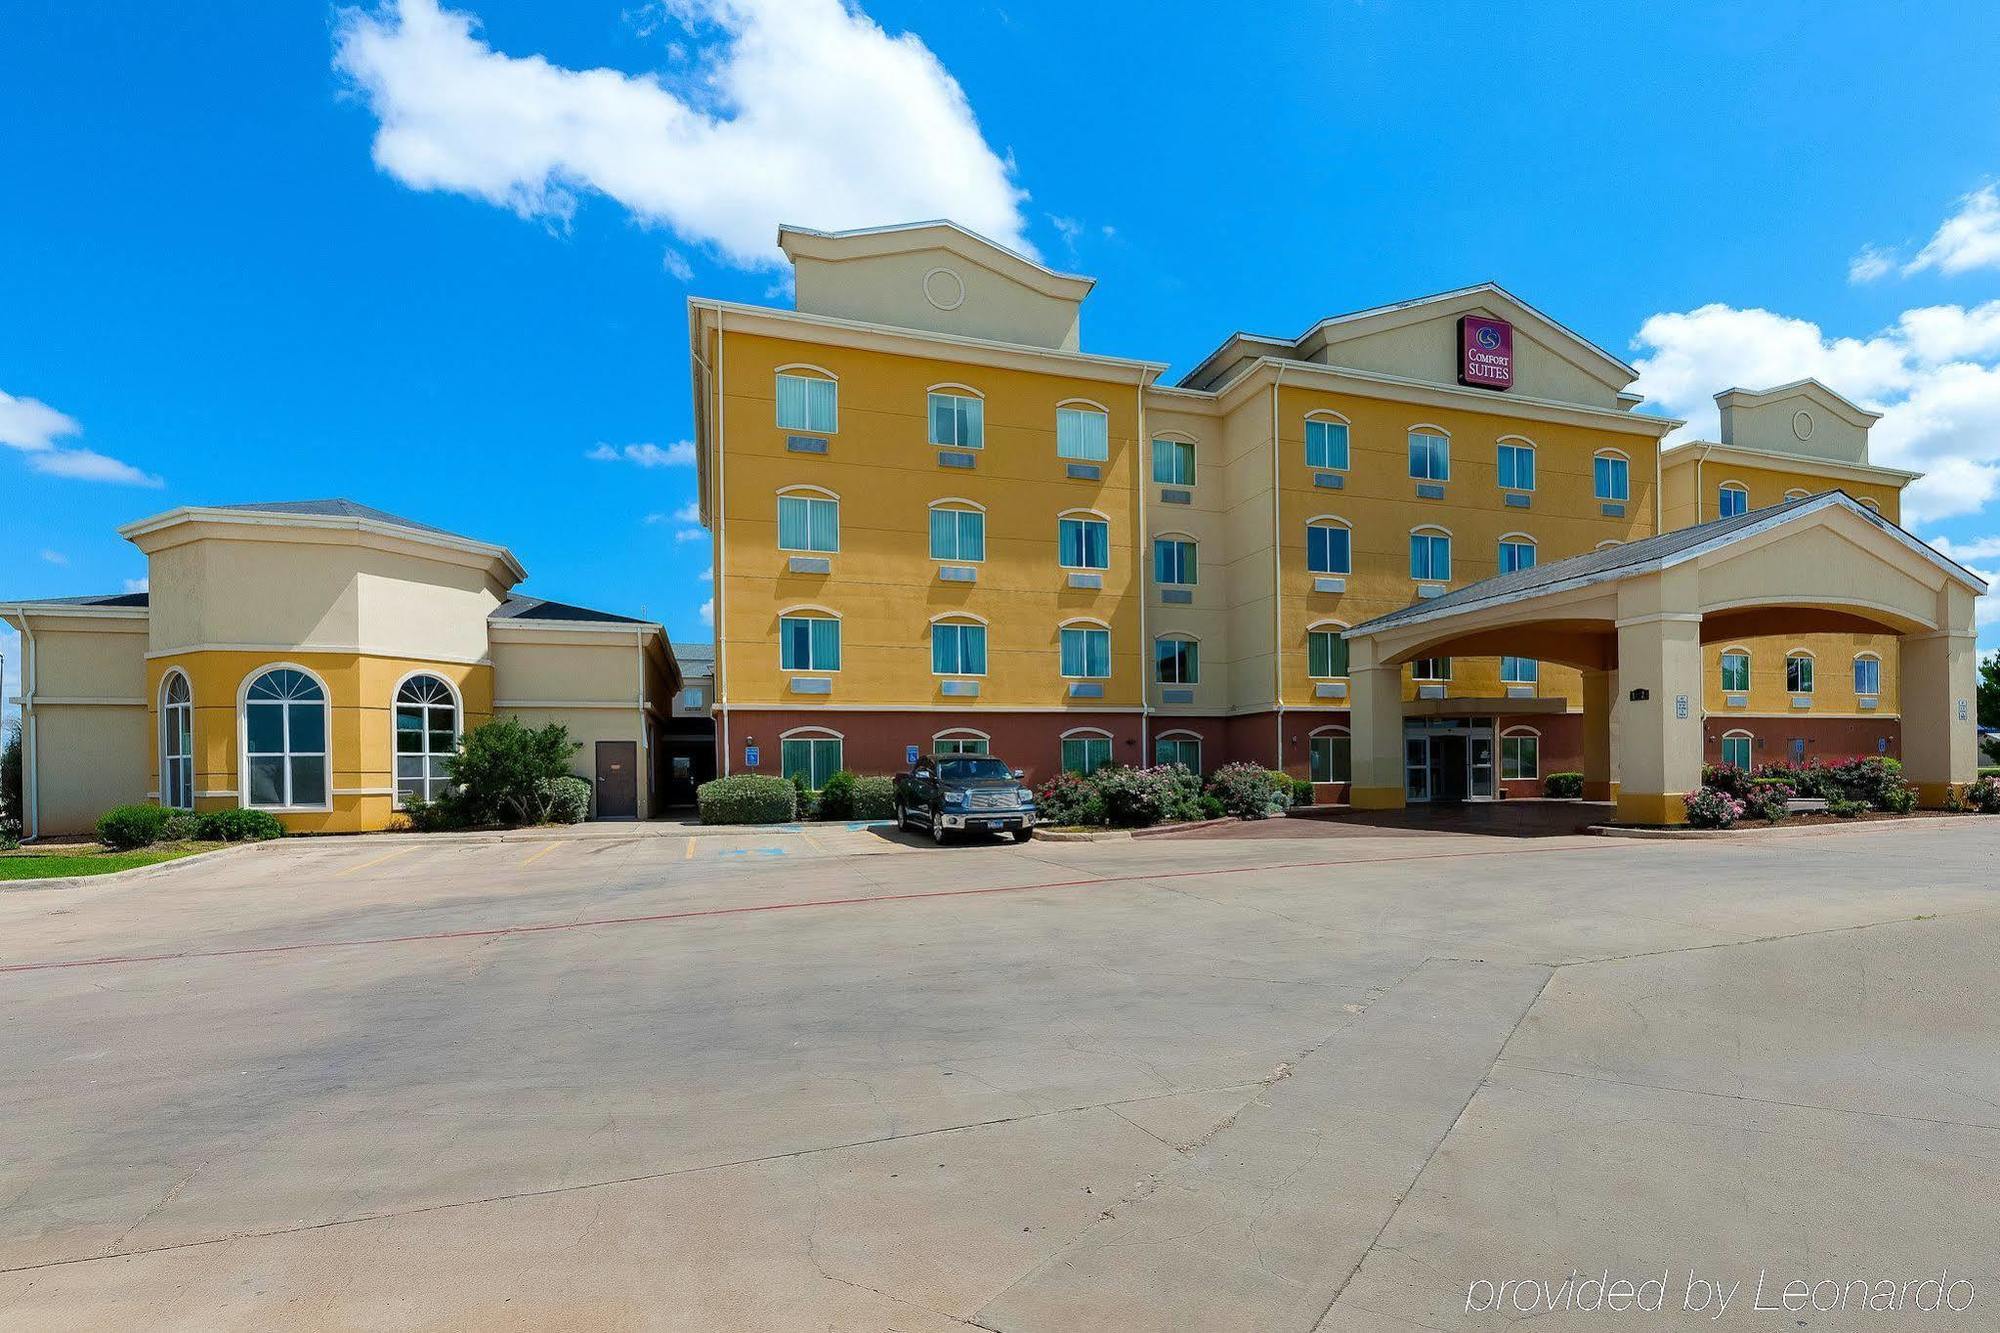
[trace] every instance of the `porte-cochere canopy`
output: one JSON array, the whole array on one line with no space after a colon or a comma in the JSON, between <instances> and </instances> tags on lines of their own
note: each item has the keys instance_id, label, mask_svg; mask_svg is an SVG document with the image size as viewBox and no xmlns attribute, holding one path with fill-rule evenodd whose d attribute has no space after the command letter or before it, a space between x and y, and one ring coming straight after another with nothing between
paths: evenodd
<instances>
[{"instance_id":1,"label":"porte-cochere canopy","mask_svg":"<svg viewBox=\"0 0 2000 1333\"><path fill-rule=\"evenodd\" d=\"M1682 795L1699 785L1702 756L1702 644L1754 636L1853 631L1898 636L1901 660L1904 771L1930 806L1976 777L1974 602L1987 589L1981 579L1844 493L1832 491L1475 583L1350 628L1355 806L1385 808L1403 804L1401 668L1412 659L1458 655L1509 655L1562 663L1584 672L1585 795L1606 800L1616 791L1620 821L1655 824L1683 822Z\"/></svg>"}]
</instances>

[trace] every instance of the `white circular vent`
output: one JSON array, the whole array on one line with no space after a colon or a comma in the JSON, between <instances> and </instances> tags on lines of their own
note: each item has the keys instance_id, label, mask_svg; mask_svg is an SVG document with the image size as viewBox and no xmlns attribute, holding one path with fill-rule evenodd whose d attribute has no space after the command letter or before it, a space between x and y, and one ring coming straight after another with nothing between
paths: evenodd
<instances>
[{"instance_id":1,"label":"white circular vent","mask_svg":"<svg viewBox=\"0 0 2000 1333\"><path fill-rule=\"evenodd\" d=\"M1814 420L1810 412L1802 409L1794 413L1792 420L1792 429L1797 439L1804 442L1811 437L1814 427Z\"/></svg>"},{"instance_id":2,"label":"white circular vent","mask_svg":"<svg viewBox=\"0 0 2000 1333\"><path fill-rule=\"evenodd\" d=\"M964 283L958 273L946 268L934 268L925 275L922 283L924 295L929 303L940 310L953 310L962 305L966 295Z\"/></svg>"}]
</instances>

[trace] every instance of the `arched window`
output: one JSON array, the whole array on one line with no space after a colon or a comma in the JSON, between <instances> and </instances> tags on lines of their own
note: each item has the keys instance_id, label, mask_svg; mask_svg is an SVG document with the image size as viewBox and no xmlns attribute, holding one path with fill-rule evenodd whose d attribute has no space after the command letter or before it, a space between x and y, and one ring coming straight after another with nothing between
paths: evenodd
<instances>
[{"instance_id":1,"label":"arched window","mask_svg":"<svg viewBox=\"0 0 2000 1333\"><path fill-rule=\"evenodd\" d=\"M1309 773L1311 781L1318 783L1345 783L1351 781L1351 734L1346 726L1326 726L1315 729L1309 736Z\"/></svg>"},{"instance_id":2,"label":"arched window","mask_svg":"<svg viewBox=\"0 0 2000 1333\"><path fill-rule=\"evenodd\" d=\"M1409 474L1413 479L1430 482L1444 482L1450 478L1450 434L1437 426L1421 425L1410 428L1408 435Z\"/></svg>"},{"instance_id":3,"label":"arched window","mask_svg":"<svg viewBox=\"0 0 2000 1333\"><path fill-rule=\"evenodd\" d=\"M192 738L193 716L191 687L185 674L177 669L168 672L162 684L160 747L160 797L162 805L178 809L193 809L193 761Z\"/></svg>"},{"instance_id":4,"label":"arched window","mask_svg":"<svg viewBox=\"0 0 2000 1333\"><path fill-rule=\"evenodd\" d=\"M1196 584L1198 577L1198 549L1196 541L1186 533L1161 533L1153 539L1155 583L1164 586L1188 587Z\"/></svg>"},{"instance_id":5,"label":"arched window","mask_svg":"<svg viewBox=\"0 0 2000 1333\"><path fill-rule=\"evenodd\" d=\"M795 607L781 614L779 622L782 671L833 672L841 669L841 620L834 613L818 607Z\"/></svg>"},{"instance_id":6,"label":"arched window","mask_svg":"<svg viewBox=\"0 0 2000 1333\"><path fill-rule=\"evenodd\" d=\"M839 497L833 492L817 486L795 486L786 488L778 494L778 550L795 552L834 553L839 551Z\"/></svg>"},{"instance_id":7,"label":"arched window","mask_svg":"<svg viewBox=\"0 0 2000 1333\"><path fill-rule=\"evenodd\" d=\"M931 386L928 392L929 442L934 445L976 449L983 447L983 395L963 384L948 383Z\"/></svg>"},{"instance_id":8,"label":"arched window","mask_svg":"<svg viewBox=\"0 0 2000 1333\"><path fill-rule=\"evenodd\" d=\"M1539 744L1541 737L1539 731L1532 727L1520 726L1506 729L1500 738L1501 760L1501 776L1503 780L1533 780L1539 778Z\"/></svg>"},{"instance_id":9,"label":"arched window","mask_svg":"<svg viewBox=\"0 0 2000 1333\"><path fill-rule=\"evenodd\" d=\"M1059 667L1061 676L1073 679L1104 679L1111 675L1109 627L1100 621L1080 618L1059 626Z\"/></svg>"},{"instance_id":10,"label":"arched window","mask_svg":"<svg viewBox=\"0 0 2000 1333\"><path fill-rule=\"evenodd\" d=\"M1864 507L1872 512L1879 513L1880 509L1879 503L1873 499L1864 497L1858 502Z\"/></svg>"},{"instance_id":11,"label":"arched window","mask_svg":"<svg viewBox=\"0 0 2000 1333\"><path fill-rule=\"evenodd\" d=\"M1087 776L1111 761L1111 737L1109 732L1096 728L1074 728L1061 735L1061 766L1063 771Z\"/></svg>"},{"instance_id":12,"label":"arched window","mask_svg":"<svg viewBox=\"0 0 2000 1333\"><path fill-rule=\"evenodd\" d=\"M1344 622L1328 620L1315 622L1307 628L1308 650L1308 677L1317 680L1347 678L1349 671L1349 649L1342 632L1348 627Z\"/></svg>"},{"instance_id":13,"label":"arched window","mask_svg":"<svg viewBox=\"0 0 2000 1333\"><path fill-rule=\"evenodd\" d=\"M1593 549L1597 551L1609 550L1624 545L1623 541L1616 539L1608 539L1598 542Z\"/></svg>"},{"instance_id":14,"label":"arched window","mask_svg":"<svg viewBox=\"0 0 2000 1333\"><path fill-rule=\"evenodd\" d=\"M1165 433L1152 439L1152 478L1155 483L1170 486L1194 486L1196 445L1189 437L1176 433Z\"/></svg>"},{"instance_id":15,"label":"arched window","mask_svg":"<svg viewBox=\"0 0 2000 1333\"><path fill-rule=\"evenodd\" d=\"M246 806L275 809L325 809L330 807L328 744L330 725L327 695L321 682L301 668L278 665L250 679L243 698L244 776L240 798Z\"/></svg>"},{"instance_id":16,"label":"arched window","mask_svg":"<svg viewBox=\"0 0 2000 1333\"><path fill-rule=\"evenodd\" d=\"M1095 510L1066 510L1059 518L1059 564L1065 569L1108 570L1108 521L1104 515Z\"/></svg>"},{"instance_id":17,"label":"arched window","mask_svg":"<svg viewBox=\"0 0 2000 1333\"><path fill-rule=\"evenodd\" d=\"M1853 661L1853 681L1855 694L1860 697L1872 697L1880 695L1881 675L1881 658L1873 652L1864 652L1856 655Z\"/></svg>"},{"instance_id":18,"label":"arched window","mask_svg":"<svg viewBox=\"0 0 2000 1333\"><path fill-rule=\"evenodd\" d=\"M974 502L953 497L932 502L929 509L929 546L931 559L958 563L976 563L984 561L984 508Z\"/></svg>"},{"instance_id":19,"label":"arched window","mask_svg":"<svg viewBox=\"0 0 2000 1333\"><path fill-rule=\"evenodd\" d=\"M432 674L415 674L404 680L396 691L394 702L395 770L395 803L400 806L413 796L426 801L436 800L450 784L447 762L457 749L461 726L458 698L448 682Z\"/></svg>"},{"instance_id":20,"label":"arched window","mask_svg":"<svg viewBox=\"0 0 2000 1333\"><path fill-rule=\"evenodd\" d=\"M1305 421L1305 459L1308 467L1316 470L1347 471L1350 465L1350 427L1346 418L1330 410L1317 410L1307 414Z\"/></svg>"},{"instance_id":21,"label":"arched window","mask_svg":"<svg viewBox=\"0 0 2000 1333\"><path fill-rule=\"evenodd\" d=\"M1606 449L1597 452L1593 459L1594 492L1597 499L1605 502L1622 503L1629 499L1630 458L1620 450Z\"/></svg>"},{"instance_id":22,"label":"arched window","mask_svg":"<svg viewBox=\"0 0 2000 1333\"><path fill-rule=\"evenodd\" d=\"M1102 462L1108 458L1108 413L1102 405L1090 400L1073 399L1058 405L1056 413L1057 450L1059 458L1088 462Z\"/></svg>"},{"instance_id":23,"label":"arched window","mask_svg":"<svg viewBox=\"0 0 2000 1333\"><path fill-rule=\"evenodd\" d=\"M1447 530L1437 527L1420 527L1410 533L1410 567L1412 579L1421 582L1448 582L1451 578L1451 536Z\"/></svg>"},{"instance_id":24,"label":"arched window","mask_svg":"<svg viewBox=\"0 0 2000 1333\"><path fill-rule=\"evenodd\" d=\"M830 776L844 767L844 738L841 733L820 727L805 727L783 732L780 737L782 774L786 779L803 778L808 790L819 791Z\"/></svg>"},{"instance_id":25,"label":"arched window","mask_svg":"<svg viewBox=\"0 0 2000 1333\"><path fill-rule=\"evenodd\" d=\"M1718 517L1725 518L1732 517L1747 512L1749 508L1749 494L1746 486L1739 482L1727 481L1720 485L1718 495Z\"/></svg>"},{"instance_id":26,"label":"arched window","mask_svg":"<svg viewBox=\"0 0 2000 1333\"><path fill-rule=\"evenodd\" d=\"M1742 730L1732 730L1725 733L1721 741L1721 759L1723 765L1747 772L1754 766L1753 750L1754 740L1752 733Z\"/></svg>"},{"instance_id":27,"label":"arched window","mask_svg":"<svg viewBox=\"0 0 2000 1333\"><path fill-rule=\"evenodd\" d=\"M1751 656L1747 648L1731 647L1720 655L1720 685L1725 694L1747 694L1750 688L1750 674Z\"/></svg>"},{"instance_id":28,"label":"arched window","mask_svg":"<svg viewBox=\"0 0 2000 1333\"><path fill-rule=\"evenodd\" d=\"M1332 515L1319 515L1307 521L1307 571L1316 574L1346 575L1351 573L1351 525L1345 520Z\"/></svg>"},{"instance_id":29,"label":"arched window","mask_svg":"<svg viewBox=\"0 0 2000 1333\"><path fill-rule=\"evenodd\" d=\"M1199 683L1199 642L1194 636L1178 633L1166 633L1155 637L1155 682L1165 685L1191 686Z\"/></svg>"},{"instance_id":30,"label":"arched window","mask_svg":"<svg viewBox=\"0 0 2000 1333\"><path fill-rule=\"evenodd\" d=\"M1198 777L1203 773L1201 756L1202 750L1201 739L1198 733L1183 729L1162 732L1155 738L1154 763L1159 766L1180 765Z\"/></svg>"},{"instance_id":31,"label":"arched window","mask_svg":"<svg viewBox=\"0 0 2000 1333\"><path fill-rule=\"evenodd\" d=\"M1787 692L1796 695L1810 695L1814 689L1814 657L1808 650L1794 649L1788 653L1786 661Z\"/></svg>"},{"instance_id":32,"label":"arched window","mask_svg":"<svg viewBox=\"0 0 2000 1333\"><path fill-rule=\"evenodd\" d=\"M1810 492L1803 488L1792 488L1785 491L1784 499L1789 502L1809 498Z\"/></svg>"},{"instance_id":33,"label":"arched window","mask_svg":"<svg viewBox=\"0 0 2000 1333\"><path fill-rule=\"evenodd\" d=\"M934 734L932 742L932 752L936 754L972 754L985 755L990 753L990 736L986 733L964 728L957 728Z\"/></svg>"},{"instance_id":34,"label":"arched window","mask_svg":"<svg viewBox=\"0 0 2000 1333\"><path fill-rule=\"evenodd\" d=\"M1533 568L1536 562L1537 545L1534 538L1528 534L1516 532L1501 536L1499 543L1499 571L1503 574Z\"/></svg>"},{"instance_id":35,"label":"arched window","mask_svg":"<svg viewBox=\"0 0 2000 1333\"><path fill-rule=\"evenodd\" d=\"M776 419L778 428L824 434L837 433L837 380L831 373L818 366L795 364L778 367L776 375Z\"/></svg>"},{"instance_id":36,"label":"arched window","mask_svg":"<svg viewBox=\"0 0 2000 1333\"><path fill-rule=\"evenodd\" d=\"M983 618L967 613L949 613L935 618L930 625L932 674L946 676L984 676L987 671L987 625Z\"/></svg>"},{"instance_id":37,"label":"arched window","mask_svg":"<svg viewBox=\"0 0 2000 1333\"><path fill-rule=\"evenodd\" d=\"M1522 436L1506 436L1497 441L1497 462L1498 484L1501 489L1530 492L1535 490L1536 445Z\"/></svg>"}]
</instances>

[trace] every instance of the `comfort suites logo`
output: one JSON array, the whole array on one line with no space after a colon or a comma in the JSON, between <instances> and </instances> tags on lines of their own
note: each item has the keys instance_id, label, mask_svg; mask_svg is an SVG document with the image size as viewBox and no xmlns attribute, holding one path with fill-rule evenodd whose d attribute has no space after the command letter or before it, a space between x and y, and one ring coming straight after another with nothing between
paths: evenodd
<instances>
[{"instance_id":1,"label":"comfort suites logo","mask_svg":"<svg viewBox=\"0 0 2000 1333\"><path fill-rule=\"evenodd\" d=\"M1511 388L1513 377L1512 350L1513 330L1507 322L1486 317L1467 315L1459 319L1460 362L1459 381L1462 385L1502 390Z\"/></svg>"}]
</instances>

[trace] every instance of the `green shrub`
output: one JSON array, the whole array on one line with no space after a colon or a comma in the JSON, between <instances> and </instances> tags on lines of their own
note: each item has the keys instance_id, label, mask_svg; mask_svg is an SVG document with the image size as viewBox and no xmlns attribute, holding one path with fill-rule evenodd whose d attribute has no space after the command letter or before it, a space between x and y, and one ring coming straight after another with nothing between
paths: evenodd
<instances>
[{"instance_id":1,"label":"green shrub","mask_svg":"<svg viewBox=\"0 0 2000 1333\"><path fill-rule=\"evenodd\" d=\"M1288 780L1291 791L1291 806L1296 807L1306 807L1316 803L1315 785L1308 777L1290 776Z\"/></svg>"},{"instance_id":2,"label":"green shrub","mask_svg":"<svg viewBox=\"0 0 2000 1333\"><path fill-rule=\"evenodd\" d=\"M1709 765L1703 764L1701 778L1702 786L1716 789L1739 799L1747 799L1756 780L1750 771L1727 765Z\"/></svg>"},{"instance_id":3,"label":"green shrub","mask_svg":"<svg viewBox=\"0 0 2000 1333\"><path fill-rule=\"evenodd\" d=\"M260 841L283 837L284 829L278 818L267 811L243 808L230 808L202 813L198 816L198 839L205 841Z\"/></svg>"},{"instance_id":4,"label":"green shrub","mask_svg":"<svg viewBox=\"0 0 2000 1333\"><path fill-rule=\"evenodd\" d=\"M1107 813L1104 799L1093 780L1065 771L1047 780L1035 793L1039 824L1056 827L1099 826L1107 823Z\"/></svg>"},{"instance_id":5,"label":"green shrub","mask_svg":"<svg viewBox=\"0 0 2000 1333\"><path fill-rule=\"evenodd\" d=\"M698 813L702 824L765 824L790 822L799 815L794 784L778 777L754 774L735 774L702 784L697 790Z\"/></svg>"},{"instance_id":6,"label":"green shrub","mask_svg":"<svg viewBox=\"0 0 2000 1333\"><path fill-rule=\"evenodd\" d=\"M1919 792L1915 786L1906 782L1898 782L1895 786L1886 788L1882 794L1880 808L1891 813L1906 814L1913 812L1917 807L1919 800Z\"/></svg>"},{"instance_id":7,"label":"green shrub","mask_svg":"<svg viewBox=\"0 0 2000 1333\"><path fill-rule=\"evenodd\" d=\"M1828 799L1827 813L1838 818L1847 819L1857 818L1868 811L1869 806L1861 801L1836 796Z\"/></svg>"},{"instance_id":8,"label":"green shrub","mask_svg":"<svg viewBox=\"0 0 2000 1333\"><path fill-rule=\"evenodd\" d=\"M573 774L547 780L547 790L541 793L547 809L547 822L562 824L577 824L588 818L591 798L591 785Z\"/></svg>"},{"instance_id":9,"label":"green shrub","mask_svg":"<svg viewBox=\"0 0 2000 1333\"><path fill-rule=\"evenodd\" d=\"M1217 769L1210 777L1207 790L1222 803L1225 813L1233 817L1252 820L1267 818L1274 802L1289 794L1289 780L1259 765L1248 763L1232 763ZM1279 786L1282 778L1286 786Z\"/></svg>"},{"instance_id":10,"label":"green shrub","mask_svg":"<svg viewBox=\"0 0 2000 1333\"><path fill-rule=\"evenodd\" d=\"M116 807L104 813L97 822L96 831L99 841L116 850L128 850L144 847L161 840L168 819L172 812L165 808L150 804L129 804Z\"/></svg>"},{"instance_id":11,"label":"green shrub","mask_svg":"<svg viewBox=\"0 0 2000 1333\"><path fill-rule=\"evenodd\" d=\"M1105 822L1115 827L1147 827L1165 820L1180 802L1173 773L1186 771L1178 767L1145 769L1108 765L1098 769L1086 780L1094 789L1102 804Z\"/></svg>"},{"instance_id":12,"label":"green shrub","mask_svg":"<svg viewBox=\"0 0 2000 1333\"><path fill-rule=\"evenodd\" d=\"M853 808L852 817L858 820L886 820L894 817L895 797L895 784L892 777L859 777L854 784Z\"/></svg>"},{"instance_id":13,"label":"green shrub","mask_svg":"<svg viewBox=\"0 0 2000 1333\"><path fill-rule=\"evenodd\" d=\"M1768 823L1780 822L1789 816L1788 802L1794 794L1792 788L1780 780L1770 779L1756 779L1748 784L1748 791L1741 796L1747 818L1761 819Z\"/></svg>"},{"instance_id":14,"label":"green shrub","mask_svg":"<svg viewBox=\"0 0 2000 1333\"><path fill-rule=\"evenodd\" d=\"M22 725L17 721L7 728L4 741L0 741L0 839L18 841L24 821L22 750Z\"/></svg>"},{"instance_id":15,"label":"green shrub","mask_svg":"<svg viewBox=\"0 0 2000 1333\"><path fill-rule=\"evenodd\" d=\"M1967 787L1962 802L1963 807L1986 814L2000 814L2000 779L1984 776Z\"/></svg>"},{"instance_id":16,"label":"green shrub","mask_svg":"<svg viewBox=\"0 0 2000 1333\"><path fill-rule=\"evenodd\" d=\"M579 746L560 723L532 730L513 718L501 718L483 724L464 735L457 752L446 763L470 823L539 824L551 819L551 802L556 799L555 780L569 775L569 764Z\"/></svg>"},{"instance_id":17,"label":"green shrub","mask_svg":"<svg viewBox=\"0 0 2000 1333\"><path fill-rule=\"evenodd\" d=\"M844 821L854 817L856 774L843 769L829 776L819 791L813 817L821 820Z\"/></svg>"},{"instance_id":18,"label":"green shrub","mask_svg":"<svg viewBox=\"0 0 2000 1333\"><path fill-rule=\"evenodd\" d=\"M1579 772L1558 772L1547 775L1544 780L1544 796L1554 799L1577 799L1581 797L1583 786L1583 774Z\"/></svg>"},{"instance_id":19,"label":"green shrub","mask_svg":"<svg viewBox=\"0 0 2000 1333\"><path fill-rule=\"evenodd\" d=\"M201 825L201 817L190 811L171 811L164 823L159 840L166 842L180 842L198 839Z\"/></svg>"},{"instance_id":20,"label":"green shrub","mask_svg":"<svg viewBox=\"0 0 2000 1333\"><path fill-rule=\"evenodd\" d=\"M1150 771L1163 775L1169 789L1162 816L1164 822L1186 822L1206 817L1200 812L1203 796L1202 783L1199 775L1179 764L1157 767Z\"/></svg>"},{"instance_id":21,"label":"green shrub","mask_svg":"<svg viewBox=\"0 0 2000 1333\"><path fill-rule=\"evenodd\" d=\"M808 786L805 777L795 773L789 780L794 792L795 818L799 820L810 820L817 817L817 796Z\"/></svg>"},{"instance_id":22,"label":"green shrub","mask_svg":"<svg viewBox=\"0 0 2000 1333\"><path fill-rule=\"evenodd\" d=\"M1222 819L1227 813L1223 803L1216 795L1204 793L1198 798L1196 818L1204 820Z\"/></svg>"},{"instance_id":23,"label":"green shrub","mask_svg":"<svg viewBox=\"0 0 2000 1333\"><path fill-rule=\"evenodd\" d=\"M404 813L412 830L419 832L436 832L461 830L472 826L472 817L464 800L455 792L447 787L434 801L412 795L404 798Z\"/></svg>"},{"instance_id":24,"label":"green shrub","mask_svg":"<svg viewBox=\"0 0 2000 1333\"><path fill-rule=\"evenodd\" d=\"M1685 795L1686 822L1694 828L1725 829L1733 826L1745 813L1745 805L1741 800L1718 788L1704 787Z\"/></svg>"}]
</instances>

